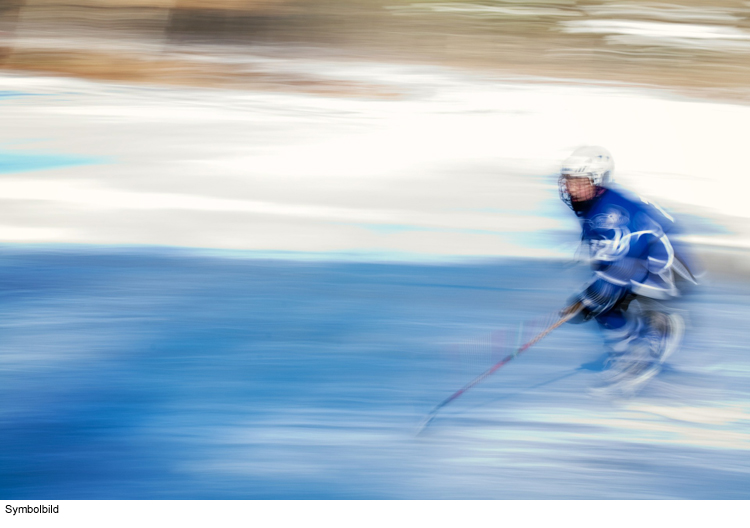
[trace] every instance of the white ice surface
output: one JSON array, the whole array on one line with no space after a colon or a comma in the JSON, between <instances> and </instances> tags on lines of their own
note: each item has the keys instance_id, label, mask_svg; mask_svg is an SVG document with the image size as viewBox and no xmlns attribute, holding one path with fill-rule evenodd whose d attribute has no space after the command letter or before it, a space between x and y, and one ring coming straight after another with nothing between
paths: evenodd
<instances>
[{"instance_id":1,"label":"white ice surface","mask_svg":"<svg viewBox=\"0 0 750 528\"><path fill-rule=\"evenodd\" d=\"M745 174L747 106L681 97L659 90L592 82L564 83L548 79L496 78L441 68L355 63L279 61L278 67L387 89L394 97L319 96L294 93L119 85L60 78L0 75L0 91L30 93L36 96L0 98L4 125L0 130L0 152L33 155L59 154L94 158L99 163L1 175L0 194L4 203L0 217L0 240L15 241L174 245L255 250L405 252L428 255L527 256L569 255L570 249L533 234L563 239L577 228L570 212L557 200L556 173L560 159L582 144L604 144L615 156L617 180L674 211L697 215L722 228L722 245L750 246Z\"/></svg>"}]
</instances>

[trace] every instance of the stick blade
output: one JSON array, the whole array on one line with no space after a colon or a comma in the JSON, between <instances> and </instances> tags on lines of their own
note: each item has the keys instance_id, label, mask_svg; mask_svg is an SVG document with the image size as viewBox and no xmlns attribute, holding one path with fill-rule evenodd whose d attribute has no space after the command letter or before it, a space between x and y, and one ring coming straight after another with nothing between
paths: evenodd
<instances>
[{"instance_id":1,"label":"stick blade","mask_svg":"<svg viewBox=\"0 0 750 528\"><path fill-rule=\"evenodd\" d=\"M419 423L416 429L415 436L421 436L437 415L434 411L424 417Z\"/></svg>"}]
</instances>

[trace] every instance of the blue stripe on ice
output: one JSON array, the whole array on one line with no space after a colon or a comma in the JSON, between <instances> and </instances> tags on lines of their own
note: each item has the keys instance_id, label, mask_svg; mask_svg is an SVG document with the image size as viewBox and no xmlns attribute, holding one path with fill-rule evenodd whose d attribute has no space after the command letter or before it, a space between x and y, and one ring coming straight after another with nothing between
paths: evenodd
<instances>
[{"instance_id":1,"label":"blue stripe on ice","mask_svg":"<svg viewBox=\"0 0 750 528\"><path fill-rule=\"evenodd\" d=\"M35 94L21 92L11 91L0 91L0 99L4 99L21 97L34 96Z\"/></svg>"},{"instance_id":2,"label":"blue stripe on ice","mask_svg":"<svg viewBox=\"0 0 750 528\"><path fill-rule=\"evenodd\" d=\"M63 154L38 151L22 151L0 150L0 174L18 173L23 172L43 170L74 166L78 166L107 163L108 159L101 157L87 157Z\"/></svg>"}]
</instances>

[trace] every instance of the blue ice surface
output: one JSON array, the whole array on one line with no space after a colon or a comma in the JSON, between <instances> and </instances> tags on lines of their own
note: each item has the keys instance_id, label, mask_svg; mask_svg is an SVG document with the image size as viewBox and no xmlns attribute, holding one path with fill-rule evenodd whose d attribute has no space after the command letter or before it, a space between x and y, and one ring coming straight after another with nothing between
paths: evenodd
<instances>
[{"instance_id":1,"label":"blue ice surface","mask_svg":"<svg viewBox=\"0 0 750 528\"><path fill-rule=\"evenodd\" d=\"M660 426L642 436L607 422L609 416L629 424L615 404L586 392L603 366L599 336L589 325L563 327L444 409L422 436L414 436L420 421L431 408L543 327L544 321L586 277L587 271L541 260L500 260L468 262L369 262L333 257L316 259L262 254L127 247L9 245L2 248L0 303L0 496L9 499L601 499L750 499L750 464L745 445L706 445L679 434L685 427L712 438L746 433L746 422L713 425L689 424L653 415L646 422ZM747 405L750 391L744 324L748 310L748 287L740 283L718 283L694 294L692 334L684 347L639 401L699 406Z\"/></svg>"},{"instance_id":2,"label":"blue ice surface","mask_svg":"<svg viewBox=\"0 0 750 528\"><path fill-rule=\"evenodd\" d=\"M107 163L107 159L100 157L89 157L55 153L40 151L34 151L0 150L0 174L16 173L57 168Z\"/></svg>"}]
</instances>

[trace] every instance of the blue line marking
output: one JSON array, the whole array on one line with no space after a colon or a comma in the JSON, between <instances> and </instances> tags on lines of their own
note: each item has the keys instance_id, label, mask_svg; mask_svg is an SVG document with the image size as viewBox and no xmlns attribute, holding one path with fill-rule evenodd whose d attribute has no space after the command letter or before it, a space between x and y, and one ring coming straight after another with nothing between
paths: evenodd
<instances>
[{"instance_id":1,"label":"blue line marking","mask_svg":"<svg viewBox=\"0 0 750 528\"><path fill-rule=\"evenodd\" d=\"M108 163L107 159L103 157L87 157L55 153L32 151L14 151L0 150L0 174L4 174L24 172L74 166L78 166Z\"/></svg>"}]
</instances>

